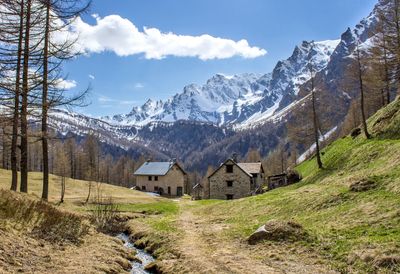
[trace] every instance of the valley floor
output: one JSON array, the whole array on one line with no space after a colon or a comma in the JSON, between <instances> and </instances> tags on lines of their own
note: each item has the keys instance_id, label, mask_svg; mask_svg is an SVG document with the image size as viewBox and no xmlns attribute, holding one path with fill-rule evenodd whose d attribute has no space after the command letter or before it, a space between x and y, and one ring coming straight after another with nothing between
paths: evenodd
<instances>
[{"instance_id":1,"label":"valley floor","mask_svg":"<svg viewBox=\"0 0 400 274\"><path fill-rule=\"evenodd\" d=\"M172 272L178 271L183 273L187 271L194 273L337 273L330 269L321 257L317 253L298 244L280 243L266 243L255 246L248 245L245 239L239 238L229 239L225 234L230 229L230 225L212 218L210 219L208 214L199 208L196 202L186 201L180 202L180 213L178 217L179 239L175 242L177 251L183 256L174 264Z\"/></svg>"},{"instance_id":2,"label":"valley floor","mask_svg":"<svg viewBox=\"0 0 400 274\"><path fill-rule=\"evenodd\" d=\"M214 200L192 201L187 197L178 200L155 197L129 189L106 185L98 186L106 196L111 196L126 220L124 231L129 232L136 245L145 249L156 257L155 268L164 273L386 273L400 273L400 99L368 120L374 138L368 141L362 136L339 139L323 150L324 170L318 170L314 160L306 161L297 168L304 177L300 183L271 191L261 195L230 201L218 201ZM92 208L83 204L86 198L88 182L68 180L66 202L60 206L56 206L60 187L59 178L51 176L50 203L39 203L41 175L33 172L30 176L30 195L17 194L0 190L0 273L20 272L31 273L119 273L128 271L130 256L122 246L122 242L99 232L87 221ZM270 239L251 246L246 240L258 227L273 220L298 223L307 237L292 239ZM10 181L10 172L0 170L0 189L7 189Z\"/></svg>"}]
</instances>

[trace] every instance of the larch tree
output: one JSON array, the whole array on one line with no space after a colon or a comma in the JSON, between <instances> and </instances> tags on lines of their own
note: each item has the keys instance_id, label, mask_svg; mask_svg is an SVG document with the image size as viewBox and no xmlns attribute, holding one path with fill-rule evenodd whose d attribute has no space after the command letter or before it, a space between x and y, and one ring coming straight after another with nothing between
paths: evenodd
<instances>
[{"instance_id":1,"label":"larch tree","mask_svg":"<svg viewBox=\"0 0 400 274\"><path fill-rule=\"evenodd\" d=\"M356 80L360 94L360 106L361 120L364 133L366 138L370 140L371 136L368 130L367 122L367 118L365 110L365 93L364 78L365 69L362 63L362 60L361 51L358 43L355 50L356 71L355 69L356 76Z\"/></svg>"},{"instance_id":2,"label":"larch tree","mask_svg":"<svg viewBox=\"0 0 400 274\"><path fill-rule=\"evenodd\" d=\"M314 138L316 150L316 154L317 164L320 170L321 169L323 168L323 164L321 159L320 146L320 132L318 122L318 117L316 104L317 104L316 94L315 87L315 67L313 59L310 55L309 58L308 65L310 76L311 90L312 112ZM311 48L311 53L313 50L314 44L312 41Z\"/></svg>"},{"instance_id":3,"label":"larch tree","mask_svg":"<svg viewBox=\"0 0 400 274\"><path fill-rule=\"evenodd\" d=\"M83 105L83 100L86 94L87 90L71 97L64 96L64 90L59 83L65 80L60 73L60 67L65 60L72 59L79 53L74 46L77 41L76 39L67 39L52 41L52 38L59 33L66 33L70 24L80 15L88 9L91 1L73 0L40 0L42 8L45 14L43 38L42 67L41 122L41 132L43 163L43 184L42 199L47 200L48 198L49 177L48 126L48 112L51 107L55 107L75 105Z\"/></svg>"}]
</instances>

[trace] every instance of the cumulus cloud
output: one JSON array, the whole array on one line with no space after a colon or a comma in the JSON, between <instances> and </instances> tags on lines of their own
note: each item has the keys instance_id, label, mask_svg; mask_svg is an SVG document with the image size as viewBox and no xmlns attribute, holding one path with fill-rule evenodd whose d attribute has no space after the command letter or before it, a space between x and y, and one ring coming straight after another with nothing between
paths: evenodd
<instances>
[{"instance_id":1,"label":"cumulus cloud","mask_svg":"<svg viewBox=\"0 0 400 274\"><path fill-rule=\"evenodd\" d=\"M75 80L71 80L59 79L57 83L56 84L57 88L65 90L69 90L75 88L77 86L77 82Z\"/></svg>"},{"instance_id":2,"label":"cumulus cloud","mask_svg":"<svg viewBox=\"0 0 400 274\"><path fill-rule=\"evenodd\" d=\"M79 41L80 49L87 53L100 53L105 51L109 51L113 52L119 56L127 56L139 54L144 54L146 59L162 59L168 56L185 57L196 57L202 60L223 59L239 56L246 58L255 58L263 56L267 53L264 49L258 47L250 46L246 40L237 41L216 37L206 34L198 36L180 35L171 32L165 33L156 28L150 28L144 27L143 31L140 30L130 21L117 15L111 15L101 18L97 14L92 16L96 19L96 25L91 25L78 18L74 23L73 28L79 35Z\"/></svg>"}]
</instances>

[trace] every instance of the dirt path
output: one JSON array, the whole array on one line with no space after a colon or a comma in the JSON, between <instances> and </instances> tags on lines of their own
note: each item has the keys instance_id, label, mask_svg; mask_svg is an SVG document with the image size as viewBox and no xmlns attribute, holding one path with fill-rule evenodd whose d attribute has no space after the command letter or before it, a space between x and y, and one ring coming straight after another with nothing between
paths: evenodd
<instances>
[{"instance_id":1,"label":"dirt path","mask_svg":"<svg viewBox=\"0 0 400 274\"><path fill-rule=\"evenodd\" d=\"M191 202L181 202L181 213L179 219L179 226L182 231L182 235L176 245L179 251L182 255L181 259L185 262L185 269L179 269L183 272L189 271L192 273L336 273L317 263L318 258L313 254L307 254L300 256L295 252L288 250L286 246L280 245L265 245L249 246L242 241L224 240L224 231L230 227L222 223L210 223L205 216L196 215L190 207Z\"/></svg>"}]
</instances>

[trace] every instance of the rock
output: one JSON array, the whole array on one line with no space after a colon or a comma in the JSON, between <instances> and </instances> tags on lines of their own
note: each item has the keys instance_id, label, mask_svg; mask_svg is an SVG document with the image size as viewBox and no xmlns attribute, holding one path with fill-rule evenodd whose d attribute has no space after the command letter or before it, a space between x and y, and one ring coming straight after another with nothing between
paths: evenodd
<instances>
[{"instance_id":1,"label":"rock","mask_svg":"<svg viewBox=\"0 0 400 274\"><path fill-rule=\"evenodd\" d=\"M161 274L163 273L159 266L156 262L153 262L149 264L144 267L144 270L150 273L157 274Z\"/></svg>"},{"instance_id":2,"label":"rock","mask_svg":"<svg viewBox=\"0 0 400 274\"><path fill-rule=\"evenodd\" d=\"M307 237L307 233L306 233L301 225L295 222L291 221L277 221L273 220L268 222L255 231L247 240L250 245L253 245L265 240L276 241L297 241L305 239Z\"/></svg>"},{"instance_id":3,"label":"rock","mask_svg":"<svg viewBox=\"0 0 400 274\"><path fill-rule=\"evenodd\" d=\"M351 184L349 188L350 188L350 191L355 192L362 192L367 191L373 189L375 189L377 186L376 182L375 182L371 180L364 180L366 179L359 181Z\"/></svg>"},{"instance_id":4,"label":"rock","mask_svg":"<svg viewBox=\"0 0 400 274\"><path fill-rule=\"evenodd\" d=\"M360 135L361 134L361 130L360 128L356 128L352 130L350 134L353 139Z\"/></svg>"},{"instance_id":5,"label":"rock","mask_svg":"<svg viewBox=\"0 0 400 274\"><path fill-rule=\"evenodd\" d=\"M287 179L289 184L292 184L300 182L302 179L302 177L298 171L294 170L289 170L287 173Z\"/></svg>"}]
</instances>

